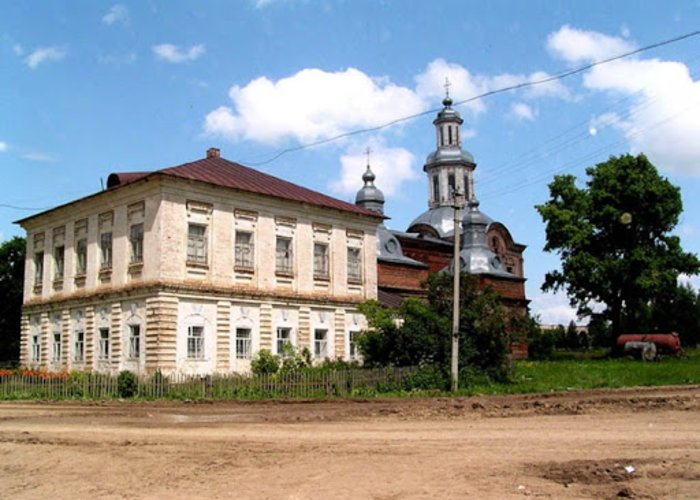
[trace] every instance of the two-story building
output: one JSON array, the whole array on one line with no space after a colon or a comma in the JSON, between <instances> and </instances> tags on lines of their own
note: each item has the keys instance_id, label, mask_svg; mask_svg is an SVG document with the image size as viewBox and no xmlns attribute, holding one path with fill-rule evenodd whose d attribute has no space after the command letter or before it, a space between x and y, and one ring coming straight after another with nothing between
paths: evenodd
<instances>
[{"instance_id":1,"label":"two-story building","mask_svg":"<svg viewBox=\"0 0 700 500\"><path fill-rule=\"evenodd\" d=\"M353 335L364 327L364 318L355 310L358 303L377 297L377 228L384 217L366 208L347 203L221 158L218 149L210 148L205 159L151 172L111 174L105 190L18 221L27 232L27 253L20 361L25 366L57 371L76 370L114 372L127 369L140 373L204 373L246 371L255 352L263 348L279 353L286 342L299 349L306 346L315 358L355 358Z\"/></svg>"}]
</instances>

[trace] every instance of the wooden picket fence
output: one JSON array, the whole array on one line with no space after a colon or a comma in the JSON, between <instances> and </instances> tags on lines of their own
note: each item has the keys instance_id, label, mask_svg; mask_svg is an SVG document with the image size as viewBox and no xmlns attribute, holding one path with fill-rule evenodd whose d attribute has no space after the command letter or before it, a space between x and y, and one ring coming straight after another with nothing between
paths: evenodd
<instances>
[{"instance_id":1,"label":"wooden picket fence","mask_svg":"<svg viewBox=\"0 0 700 500\"><path fill-rule=\"evenodd\" d=\"M413 375L418 371L418 367L386 368L339 370L304 370L257 376L239 374L200 376L176 374L166 376L159 373L137 378L133 396L146 399L261 399L284 398L318 398L372 395L401 390L407 387ZM0 399L109 399L121 397L117 375L90 373L58 374L31 374L13 373L0 376Z\"/></svg>"}]
</instances>

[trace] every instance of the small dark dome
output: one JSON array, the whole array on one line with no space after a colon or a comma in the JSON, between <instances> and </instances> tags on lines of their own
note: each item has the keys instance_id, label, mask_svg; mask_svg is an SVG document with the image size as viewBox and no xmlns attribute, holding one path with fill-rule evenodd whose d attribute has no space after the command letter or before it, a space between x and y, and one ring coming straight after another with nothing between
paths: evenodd
<instances>
[{"instance_id":1,"label":"small dark dome","mask_svg":"<svg viewBox=\"0 0 700 500\"><path fill-rule=\"evenodd\" d=\"M449 107L453 104L453 100L448 96L447 96L443 99L442 103L445 107Z\"/></svg>"},{"instance_id":2,"label":"small dark dome","mask_svg":"<svg viewBox=\"0 0 700 500\"><path fill-rule=\"evenodd\" d=\"M375 175L372 171L368 166L366 170L363 174L362 179L366 184L369 183L373 183L375 179Z\"/></svg>"}]
</instances>

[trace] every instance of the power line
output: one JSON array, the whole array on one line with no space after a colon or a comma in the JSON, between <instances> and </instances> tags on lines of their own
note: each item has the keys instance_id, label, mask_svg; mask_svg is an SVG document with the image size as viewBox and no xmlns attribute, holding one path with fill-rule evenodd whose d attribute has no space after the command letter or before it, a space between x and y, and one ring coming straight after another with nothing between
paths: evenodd
<instances>
[{"instance_id":1,"label":"power line","mask_svg":"<svg viewBox=\"0 0 700 500\"><path fill-rule=\"evenodd\" d=\"M462 100L454 102L453 106L459 106L494 95L553 82L585 71L594 67L605 64L663 46L696 36L700 34L700 30L691 32L658 42L615 56L600 60L538 80L530 81L496 89ZM316 141L280 150L269 159L258 162L244 162L250 166L262 166L270 163L287 154L325 144L349 137L359 135L384 129L400 123L412 120L419 117L437 113L442 108L436 108L398 118L373 127L354 130Z\"/></svg>"}]
</instances>

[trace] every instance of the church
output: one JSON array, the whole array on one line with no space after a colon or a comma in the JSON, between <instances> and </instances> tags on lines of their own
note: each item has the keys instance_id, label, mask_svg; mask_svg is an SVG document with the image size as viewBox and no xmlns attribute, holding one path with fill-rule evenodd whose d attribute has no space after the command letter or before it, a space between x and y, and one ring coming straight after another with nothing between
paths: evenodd
<instances>
[{"instance_id":1,"label":"church","mask_svg":"<svg viewBox=\"0 0 700 500\"><path fill-rule=\"evenodd\" d=\"M452 261L455 191L465 192L468 205L461 222L464 234L459 259L461 270L478 276L479 286L495 288L517 315L526 313L522 253L525 247L514 242L507 228L481 212L474 191L475 158L461 148L461 118L448 96L436 118L437 149L427 157L424 169L428 179L428 210L416 217L404 232L385 227L384 197L368 164L354 205L222 158L218 148L210 148L203 159L153 171L112 173L104 190L18 221L27 234L20 359L22 366L53 371L80 371L202 374L250 371L251 358L262 348L280 355L288 343L295 349L307 348L317 362L327 358L357 359L354 337L367 326L356 305L371 299L396 307L404 297L422 295L421 284L430 273L448 269Z\"/></svg>"},{"instance_id":2,"label":"church","mask_svg":"<svg viewBox=\"0 0 700 500\"><path fill-rule=\"evenodd\" d=\"M527 313L528 302L525 295L523 259L524 245L515 242L506 226L482 212L474 188L474 172L476 165L473 155L462 148L461 137L462 117L452 106L452 100L446 95L442 108L433 122L436 133L436 149L427 156L423 169L428 180L428 209L413 220L405 231L389 230L383 222L377 229L377 279L379 301L385 305L395 307L406 297L424 295L421 286L430 273L453 269L455 193L462 194L467 201L461 222L460 270L476 276L479 289L490 288L499 293L503 302L514 315L523 316ZM357 192L356 205L384 215L384 195L375 184L375 176L368 165L363 177L364 186ZM525 343L513 342L511 346L514 357L526 357L527 353Z\"/></svg>"}]
</instances>

